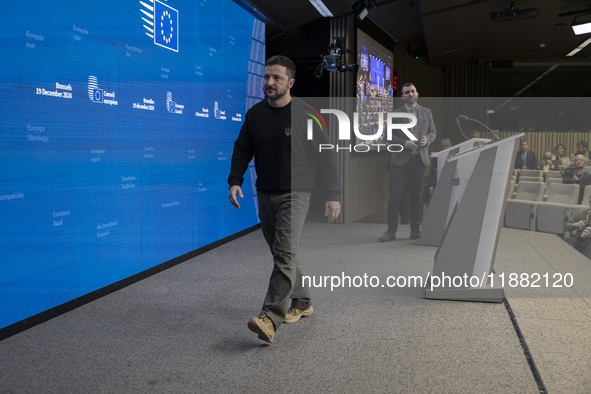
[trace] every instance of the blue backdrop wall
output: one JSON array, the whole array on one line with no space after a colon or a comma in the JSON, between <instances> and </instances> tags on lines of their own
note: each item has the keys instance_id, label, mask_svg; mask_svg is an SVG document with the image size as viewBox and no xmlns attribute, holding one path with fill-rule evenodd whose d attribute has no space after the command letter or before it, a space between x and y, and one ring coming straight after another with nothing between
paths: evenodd
<instances>
[{"instance_id":1,"label":"blue backdrop wall","mask_svg":"<svg viewBox=\"0 0 591 394\"><path fill-rule=\"evenodd\" d=\"M226 182L233 145L248 107L261 98L264 61L264 24L230 0L146 0L30 1L4 3L0 20L2 68L0 80L0 329L231 235L257 223L253 193L253 170L248 169L244 189L247 196L239 212L228 203Z\"/></svg>"}]
</instances>

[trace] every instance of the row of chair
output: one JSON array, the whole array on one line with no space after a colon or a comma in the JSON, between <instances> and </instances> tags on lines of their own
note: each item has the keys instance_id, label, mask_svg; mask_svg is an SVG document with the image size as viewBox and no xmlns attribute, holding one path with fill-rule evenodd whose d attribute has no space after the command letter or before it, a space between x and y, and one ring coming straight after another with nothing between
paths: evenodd
<instances>
[{"instance_id":1,"label":"row of chair","mask_svg":"<svg viewBox=\"0 0 591 394\"><path fill-rule=\"evenodd\" d=\"M545 179L547 174L552 177L553 173L556 174L560 175L560 171L549 171L545 174L543 170L538 170L522 169L518 174L520 178L541 178Z\"/></svg>"},{"instance_id":2,"label":"row of chair","mask_svg":"<svg viewBox=\"0 0 591 394\"><path fill-rule=\"evenodd\" d=\"M551 185L555 183L562 183L563 181L562 177L549 177L544 181L538 178L533 178L529 177L526 179L522 177L520 182L527 183L542 183L543 193L543 201L547 200L548 195ZM517 191L519 187L520 183L516 183L514 176L511 180L507 194L508 198L515 198Z\"/></svg>"},{"instance_id":3,"label":"row of chair","mask_svg":"<svg viewBox=\"0 0 591 394\"><path fill-rule=\"evenodd\" d=\"M591 190L591 184L584 189L583 205L577 204L579 196L579 184L564 184L560 182L550 183L546 198L545 193L545 182L531 182L523 181L518 184L513 198L509 195L506 204L504 222L505 227L559 234L566 236L564 232L564 221L570 219L577 211L588 209L587 203Z\"/></svg>"},{"instance_id":4,"label":"row of chair","mask_svg":"<svg viewBox=\"0 0 591 394\"><path fill-rule=\"evenodd\" d=\"M520 181L539 181L544 182L553 179L562 179L562 174L558 171L550 171L543 175L532 176L534 175L527 176L522 174L521 173L517 179L518 183Z\"/></svg>"},{"instance_id":5,"label":"row of chair","mask_svg":"<svg viewBox=\"0 0 591 394\"><path fill-rule=\"evenodd\" d=\"M528 180L528 178L541 178L544 180L554 177L561 178L561 172L557 170L553 170L545 172L545 174L543 170L523 169L519 171L519 180ZM591 166L585 166L585 171L591 174Z\"/></svg>"}]
</instances>

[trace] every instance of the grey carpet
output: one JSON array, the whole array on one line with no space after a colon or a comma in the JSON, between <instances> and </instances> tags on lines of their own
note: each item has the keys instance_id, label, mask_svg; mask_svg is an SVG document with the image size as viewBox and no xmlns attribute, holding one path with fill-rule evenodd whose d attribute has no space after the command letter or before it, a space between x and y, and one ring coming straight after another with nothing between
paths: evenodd
<instances>
[{"instance_id":1,"label":"grey carpet","mask_svg":"<svg viewBox=\"0 0 591 394\"><path fill-rule=\"evenodd\" d=\"M422 289L360 288L312 288L315 313L294 324L281 326L272 346L261 341L245 327L248 319L260 310L272 264L261 233L257 231L103 298L0 342L0 393L289 393L360 393L534 393L539 392L511 322L503 304L425 300ZM555 236L503 229L495 267L498 272L538 269L573 270L578 281L587 285L558 296L547 290L538 298L516 288L510 300L545 384L553 392L585 392L589 391L591 308L587 292L590 274L588 261ZM305 227L300 254L305 273L317 276L353 276L424 275L432 269L435 248L419 246L408 240L385 243L376 242L385 227L380 224L333 225L310 223ZM408 237L408 226L401 226L398 237ZM562 256L560 264L554 262L556 253Z\"/></svg>"}]
</instances>

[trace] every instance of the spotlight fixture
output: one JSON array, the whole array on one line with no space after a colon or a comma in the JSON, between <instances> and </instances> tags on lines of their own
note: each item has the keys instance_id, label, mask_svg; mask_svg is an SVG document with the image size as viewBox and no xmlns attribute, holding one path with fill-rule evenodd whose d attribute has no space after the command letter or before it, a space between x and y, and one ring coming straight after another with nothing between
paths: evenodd
<instances>
[{"instance_id":1,"label":"spotlight fixture","mask_svg":"<svg viewBox=\"0 0 591 394\"><path fill-rule=\"evenodd\" d=\"M510 8L495 12L492 12L490 16L491 20L496 21L505 21L514 20L535 18L538 12L537 8L522 9L515 7L515 1L511 1Z\"/></svg>"},{"instance_id":2,"label":"spotlight fixture","mask_svg":"<svg viewBox=\"0 0 591 394\"><path fill-rule=\"evenodd\" d=\"M584 15L579 15L574 18L572 23L571 26L575 35L579 35L584 34L591 33L591 16L588 14ZM586 16L586 17L583 21L577 20L577 19L582 16Z\"/></svg>"},{"instance_id":3,"label":"spotlight fixture","mask_svg":"<svg viewBox=\"0 0 591 394\"><path fill-rule=\"evenodd\" d=\"M409 42L407 45L406 52L411 56L417 60L419 60L423 54L423 49L421 48L412 48Z\"/></svg>"},{"instance_id":4,"label":"spotlight fixture","mask_svg":"<svg viewBox=\"0 0 591 394\"><path fill-rule=\"evenodd\" d=\"M353 4L352 8L355 14L361 20L363 20L369 13L370 8L375 8L375 0L358 0Z\"/></svg>"}]
</instances>

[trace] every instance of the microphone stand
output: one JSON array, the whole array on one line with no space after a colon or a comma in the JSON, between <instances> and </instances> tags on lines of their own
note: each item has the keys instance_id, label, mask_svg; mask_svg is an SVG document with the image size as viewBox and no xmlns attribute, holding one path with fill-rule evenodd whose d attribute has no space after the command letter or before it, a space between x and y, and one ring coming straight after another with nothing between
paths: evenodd
<instances>
[{"instance_id":1,"label":"microphone stand","mask_svg":"<svg viewBox=\"0 0 591 394\"><path fill-rule=\"evenodd\" d=\"M464 115L458 115L458 119L467 120L475 122L481 125L487 129L496 139L498 141L500 140L499 136L485 124L475 119L471 118L470 118ZM459 125L459 120L458 123Z\"/></svg>"},{"instance_id":2,"label":"microphone stand","mask_svg":"<svg viewBox=\"0 0 591 394\"><path fill-rule=\"evenodd\" d=\"M456 118L456 122L461 134L462 134L462 135L466 140L470 140L469 139L464 133L461 127L460 123L459 118Z\"/></svg>"}]
</instances>

